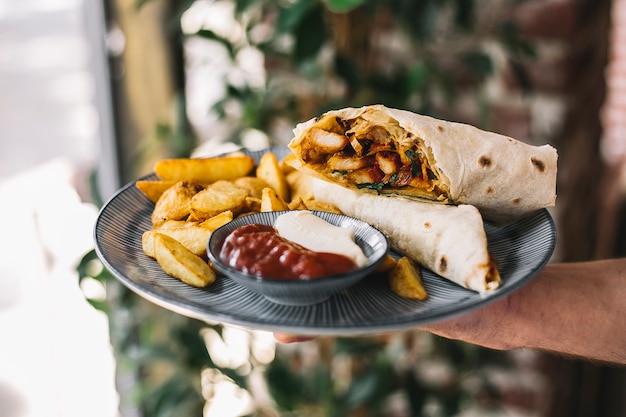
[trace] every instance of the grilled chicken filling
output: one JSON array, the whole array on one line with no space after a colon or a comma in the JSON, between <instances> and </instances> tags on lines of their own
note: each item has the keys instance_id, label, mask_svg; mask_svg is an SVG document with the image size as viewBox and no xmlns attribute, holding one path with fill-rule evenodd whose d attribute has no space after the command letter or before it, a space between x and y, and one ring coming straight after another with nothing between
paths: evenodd
<instances>
[{"instance_id":1,"label":"grilled chicken filling","mask_svg":"<svg viewBox=\"0 0 626 417\"><path fill-rule=\"evenodd\" d=\"M359 188L375 189L378 193L400 189L414 189L416 195L423 196L438 200L445 200L445 192L439 188L437 176L429 165L428 160L418 145L418 138L400 127L398 123L381 112L372 111L355 119L347 120L329 116L323 117L310 129L301 144L301 157L305 163L315 166L317 170L341 182L353 185Z\"/></svg>"}]
</instances>

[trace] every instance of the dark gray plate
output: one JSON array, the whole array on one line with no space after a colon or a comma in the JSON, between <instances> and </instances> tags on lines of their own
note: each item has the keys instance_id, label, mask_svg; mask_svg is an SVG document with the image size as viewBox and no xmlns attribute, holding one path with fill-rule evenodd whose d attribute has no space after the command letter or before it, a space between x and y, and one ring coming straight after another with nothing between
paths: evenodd
<instances>
[{"instance_id":1,"label":"dark gray plate","mask_svg":"<svg viewBox=\"0 0 626 417\"><path fill-rule=\"evenodd\" d=\"M450 318L486 305L515 291L531 280L548 263L557 242L555 225L547 210L540 210L532 216L505 227L485 226L490 251L496 259L504 284L488 295L481 295L446 280L427 270L423 271L424 284L429 294L428 301L417 301L400 298L389 289L384 279L368 278L321 303L307 306L292 306L276 304L224 277L220 277L210 287L203 289L191 287L163 273L157 263L142 252L141 234L151 227L150 218L154 205L135 187L133 182L125 186L103 206L96 221L94 235L96 252L106 267L126 286L144 298L162 307L183 315L212 322L220 322L255 329L307 335L357 335L396 331ZM287 148L281 147L248 153L257 159L271 149L281 159L287 152Z\"/></svg>"}]
</instances>

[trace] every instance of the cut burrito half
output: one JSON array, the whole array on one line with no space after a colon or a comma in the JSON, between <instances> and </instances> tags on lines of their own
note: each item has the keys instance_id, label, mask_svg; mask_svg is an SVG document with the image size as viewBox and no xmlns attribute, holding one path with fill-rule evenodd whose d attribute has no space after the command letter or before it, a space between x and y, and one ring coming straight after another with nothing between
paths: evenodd
<instances>
[{"instance_id":1,"label":"cut burrito half","mask_svg":"<svg viewBox=\"0 0 626 417\"><path fill-rule=\"evenodd\" d=\"M452 204L470 204L476 206L487 221L508 222L538 209L555 205L556 194L557 152L551 145L533 146L499 134L488 132L466 124L445 121L403 110L392 109L381 105L330 111L319 117L297 125L289 147L295 156L290 163L297 169L348 188L365 190L375 194L388 194Z\"/></svg>"},{"instance_id":2,"label":"cut burrito half","mask_svg":"<svg viewBox=\"0 0 626 417\"><path fill-rule=\"evenodd\" d=\"M445 278L471 290L481 293L486 293L500 287L501 281L495 260L488 252L487 240L482 218L476 207L469 205L451 205L435 204L391 196L378 196L349 189L315 178L313 186L315 199L335 205L344 213L373 225L387 237L392 247L398 252L411 258L419 264Z\"/></svg>"}]
</instances>

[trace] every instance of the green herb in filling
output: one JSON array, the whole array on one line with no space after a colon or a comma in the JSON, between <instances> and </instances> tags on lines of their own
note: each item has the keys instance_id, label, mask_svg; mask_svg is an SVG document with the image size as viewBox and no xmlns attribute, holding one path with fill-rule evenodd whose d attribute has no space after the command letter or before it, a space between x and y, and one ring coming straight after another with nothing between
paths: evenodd
<instances>
[{"instance_id":1,"label":"green herb in filling","mask_svg":"<svg viewBox=\"0 0 626 417\"><path fill-rule=\"evenodd\" d=\"M384 185L383 183L365 183L363 184L358 184L356 185L358 189L371 189L377 191L378 194L380 194L382 189Z\"/></svg>"}]
</instances>

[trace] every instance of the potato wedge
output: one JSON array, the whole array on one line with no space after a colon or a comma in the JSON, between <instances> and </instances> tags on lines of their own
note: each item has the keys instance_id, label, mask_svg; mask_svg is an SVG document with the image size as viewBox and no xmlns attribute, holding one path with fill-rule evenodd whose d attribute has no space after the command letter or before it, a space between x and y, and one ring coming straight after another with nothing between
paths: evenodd
<instances>
[{"instance_id":1,"label":"potato wedge","mask_svg":"<svg viewBox=\"0 0 626 417\"><path fill-rule=\"evenodd\" d=\"M395 267L397 263L397 261L394 257L389 254L387 254L383 259L381 263L377 266L374 272L376 274L385 274L392 270L391 269Z\"/></svg>"},{"instance_id":2,"label":"potato wedge","mask_svg":"<svg viewBox=\"0 0 626 417\"><path fill-rule=\"evenodd\" d=\"M307 206L304 203L302 199L302 198L297 197L299 198L295 199L288 203L288 206L289 210L308 210Z\"/></svg>"},{"instance_id":3,"label":"potato wedge","mask_svg":"<svg viewBox=\"0 0 626 417\"><path fill-rule=\"evenodd\" d=\"M296 158L295 154L291 153L290 153L280 161L279 162L279 166L281 170L282 170L284 175L287 175L295 170L291 164L290 162L296 160Z\"/></svg>"},{"instance_id":4,"label":"potato wedge","mask_svg":"<svg viewBox=\"0 0 626 417\"><path fill-rule=\"evenodd\" d=\"M401 257L390 271L388 277L390 286L393 292L402 297L411 299L426 300L428 297L425 287L423 286L421 272L409 257Z\"/></svg>"},{"instance_id":5,"label":"potato wedge","mask_svg":"<svg viewBox=\"0 0 626 417\"><path fill-rule=\"evenodd\" d=\"M292 201L298 198L300 198L304 201L310 200L314 199L313 188L313 178L310 176L299 171L295 170L286 175L285 178L287 182L290 189L290 197Z\"/></svg>"},{"instance_id":6,"label":"potato wedge","mask_svg":"<svg viewBox=\"0 0 626 417\"><path fill-rule=\"evenodd\" d=\"M149 230L142 233L142 247L144 254L148 256L148 257L155 258L154 243L154 237L155 233L151 230Z\"/></svg>"},{"instance_id":7,"label":"potato wedge","mask_svg":"<svg viewBox=\"0 0 626 417\"><path fill-rule=\"evenodd\" d=\"M262 196L260 211L263 212L288 210L289 209L287 204L276 192L273 188L264 188Z\"/></svg>"},{"instance_id":8,"label":"potato wedge","mask_svg":"<svg viewBox=\"0 0 626 417\"><path fill-rule=\"evenodd\" d=\"M205 189L200 183L193 181L179 181L165 191L157 201L151 217L152 225L157 224L169 220L179 220L188 216L190 212L189 207L189 203L196 194Z\"/></svg>"},{"instance_id":9,"label":"potato wedge","mask_svg":"<svg viewBox=\"0 0 626 417\"><path fill-rule=\"evenodd\" d=\"M271 187L266 181L260 178L249 176L238 178L233 181L234 184L248 191L248 196L260 199L264 188Z\"/></svg>"},{"instance_id":10,"label":"potato wedge","mask_svg":"<svg viewBox=\"0 0 626 417\"><path fill-rule=\"evenodd\" d=\"M178 241L171 237L157 232L154 236L154 248L156 260L165 273L180 280L189 285L197 287L205 287L213 283L216 279L216 275L212 268L201 258L190 251Z\"/></svg>"},{"instance_id":11,"label":"potato wedge","mask_svg":"<svg viewBox=\"0 0 626 417\"><path fill-rule=\"evenodd\" d=\"M234 216L232 211L228 210L222 212L217 215L207 219L200 223L199 226L207 229L213 232L218 228L228 223L233 220Z\"/></svg>"},{"instance_id":12,"label":"potato wedge","mask_svg":"<svg viewBox=\"0 0 626 417\"><path fill-rule=\"evenodd\" d=\"M244 211L253 212L260 212L261 210L261 205L262 201L261 198L251 197L246 197L246 210Z\"/></svg>"},{"instance_id":13,"label":"potato wedge","mask_svg":"<svg viewBox=\"0 0 626 417\"><path fill-rule=\"evenodd\" d=\"M262 156L256 170L256 176L269 184L269 185L283 201L290 201L290 190L284 174L279 164L275 154L270 151Z\"/></svg>"},{"instance_id":14,"label":"potato wedge","mask_svg":"<svg viewBox=\"0 0 626 417\"><path fill-rule=\"evenodd\" d=\"M205 220L217 215L222 212L229 210L235 215L242 211L246 208L245 200L248 195L247 191L237 186L233 183L229 181L217 181L209 186L204 190L194 195L189 204L189 209L194 218L198 220Z\"/></svg>"},{"instance_id":15,"label":"potato wedge","mask_svg":"<svg viewBox=\"0 0 626 417\"><path fill-rule=\"evenodd\" d=\"M253 158L246 155L240 154L221 157L211 158L195 158L165 159L156 162L154 168L156 175L163 180L178 181L193 179L201 183L208 184L222 180L232 180L250 174L254 168L255 163Z\"/></svg>"},{"instance_id":16,"label":"potato wedge","mask_svg":"<svg viewBox=\"0 0 626 417\"><path fill-rule=\"evenodd\" d=\"M327 212L339 214L344 214L337 207L332 204L323 202L316 200L305 200L304 203L308 210L314 210Z\"/></svg>"},{"instance_id":17,"label":"potato wedge","mask_svg":"<svg viewBox=\"0 0 626 417\"><path fill-rule=\"evenodd\" d=\"M193 253L199 256L206 256L206 246L212 232L209 228L201 227L198 222L187 222L187 225L176 227L172 227L166 228L158 227L154 229L154 232L164 234L172 237L182 244Z\"/></svg>"},{"instance_id":18,"label":"potato wedge","mask_svg":"<svg viewBox=\"0 0 626 417\"><path fill-rule=\"evenodd\" d=\"M165 191L176 183L176 181L147 180L138 180L135 184L138 189L151 201L154 203L156 203L160 197Z\"/></svg>"}]
</instances>

